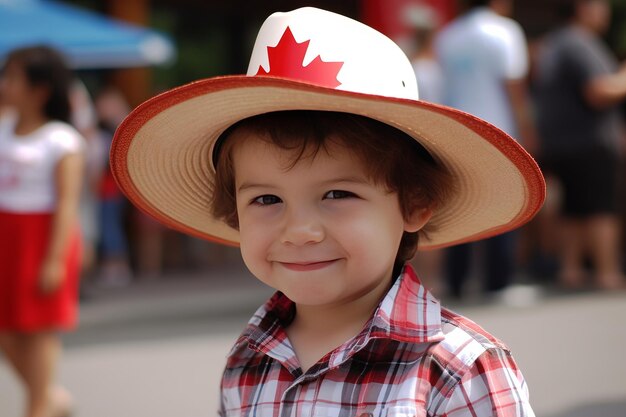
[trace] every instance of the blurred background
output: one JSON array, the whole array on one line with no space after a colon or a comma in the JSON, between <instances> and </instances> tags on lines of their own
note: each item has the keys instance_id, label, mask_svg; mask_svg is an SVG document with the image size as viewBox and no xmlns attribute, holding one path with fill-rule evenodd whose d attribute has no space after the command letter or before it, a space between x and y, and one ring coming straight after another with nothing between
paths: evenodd
<instances>
[{"instance_id":1,"label":"blurred background","mask_svg":"<svg viewBox=\"0 0 626 417\"><path fill-rule=\"evenodd\" d=\"M61 360L58 379L75 395L78 417L119 416L216 416L219 382L226 354L251 314L273 292L249 276L236 249L219 246L163 228L127 203L116 187L108 169L107 151L115 128L134 106L162 91L192 81L217 75L245 73L257 30L268 14L312 5L358 19L393 38L413 61L426 51L425 30L435 35L463 11L457 0L355 0L329 1L267 0L262 2L193 0L0 0L0 64L12 49L33 44L50 44L64 54L76 77L73 99L73 123L88 141L86 181L81 202L81 219L85 249L82 271L80 327L62 337L66 350ZM626 338L626 293L623 288L602 289L588 283L575 289L564 287L559 279L558 213L562 189L556 181L549 181L548 200L541 214L519 232L514 251L513 280L494 295L484 293L480 283L485 267L473 265L462 294L451 294L445 282L446 253L419 255L414 264L428 286L452 308L472 318L510 345L531 388L531 401L539 417L626 416L626 362L622 357ZM526 80L532 107L538 55L546 36L561 24L559 11L565 0L517 0L510 15L524 29L531 64ZM602 39L620 63L626 58L626 0L612 0L610 24ZM0 357L0 417L19 417L25 393ZM621 204L618 226L620 269L624 273L626 204ZM622 117L626 117L626 100L616 104ZM478 260L486 249L478 248L471 256ZM593 260L585 258L585 267L594 270Z\"/></svg>"}]
</instances>

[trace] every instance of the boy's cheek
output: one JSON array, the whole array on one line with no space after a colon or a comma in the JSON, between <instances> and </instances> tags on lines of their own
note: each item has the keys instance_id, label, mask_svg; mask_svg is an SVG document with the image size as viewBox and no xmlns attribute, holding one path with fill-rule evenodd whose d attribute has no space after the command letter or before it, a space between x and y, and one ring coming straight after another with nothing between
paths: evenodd
<instances>
[{"instance_id":1,"label":"boy's cheek","mask_svg":"<svg viewBox=\"0 0 626 417\"><path fill-rule=\"evenodd\" d=\"M259 242L259 239L263 236L267 236L269 232L268 233L267 227L268 221L261 221L260 219L252 218L248 216L239 216L239 223L240 245L247 244L253 242Z\"/></svg>"},{"instance_id":2,"label":"boy's cheek","mask_svg":"<svg viewBox=\"0 0 626 417\"><path fill-rule=\"evenodd\" d=\"M268 234L257 228L250 228L245 225L240 225L240 250L243 258L246 264L253 263L258 263L258 259L265 259L270 243L268 239Z\"/></svg>"},{"instance_id":3,"label":"boy's cheek","mask_svg":"<svg viewBox=\"0 0 626 417\"><path fill-rule=\"evenodd\" d=\"M255 275L255 270L258 268L257 263L255 260L256 258L253 254L254 252L251 247L247 243L247 239L243 238L240 241L240 250L243 261L247 268Z\"/></svg>"}]
</instances>

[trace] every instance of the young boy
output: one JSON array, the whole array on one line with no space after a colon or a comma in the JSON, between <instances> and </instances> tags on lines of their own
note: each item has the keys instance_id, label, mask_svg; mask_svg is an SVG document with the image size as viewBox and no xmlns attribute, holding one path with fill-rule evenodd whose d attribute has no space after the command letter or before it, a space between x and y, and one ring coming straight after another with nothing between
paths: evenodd
<instances>
[{"instance_id":1,"label":"young boy","mask_svg":"<svg viewBox=\"0 0 626 417\"><path fill-rule=\"evenodd\" d=\"M226 244L239 244L246 265L258 279L279 291L255 314L229 355L222 383L221 416L533 416L525 382L506 346L472 322L440 307L405 262L419 249L442 247L491 236L514 228L529 220L541 206L545 192L543 177L531 157L505 133L470 115L417 100L417 87L410 62L393 42L374 30L347 18L315 8L271 15L260 30L247 75L214 78L193 83L155 97L135 110L119 128L112 148L112 168L122 189L135 204L162 222L181 231Z\"/></svg>"}]
</instances>

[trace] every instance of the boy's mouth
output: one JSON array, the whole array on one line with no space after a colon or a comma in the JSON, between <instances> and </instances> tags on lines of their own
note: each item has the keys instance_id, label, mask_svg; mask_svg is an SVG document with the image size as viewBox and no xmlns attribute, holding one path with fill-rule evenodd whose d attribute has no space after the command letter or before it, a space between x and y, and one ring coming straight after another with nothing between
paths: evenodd
<instances>
[{"instance_id":1,"label":"boy's mouth","mask_svg":"<svg viewBox=\"0 0 626 417\"><path fill-rule=\"evenodd\" d=\"M311 271L321 269L326 267L338 261L338 259L331 259L333 260L322 261L318 261L308 262L310 261L302 262L277 262L281 265L287 269L295 271Z\"/></svg>"}]
</instances>

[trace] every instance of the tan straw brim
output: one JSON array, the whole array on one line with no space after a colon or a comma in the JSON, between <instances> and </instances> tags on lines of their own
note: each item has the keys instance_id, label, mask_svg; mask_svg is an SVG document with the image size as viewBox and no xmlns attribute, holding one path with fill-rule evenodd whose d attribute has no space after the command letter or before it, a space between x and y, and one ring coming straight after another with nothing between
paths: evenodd
<instances>
[{"instance_id":1,"label":"tan straw brim","mask_svg":"<svg viewBox=\"0 0 626 417\"><path fill-rule=\"evenodd\" d=\"M113 173L121 189L136 206L168 227L199 237L225 244L238 245L238 232L212 217L210 207L214 171L211 162L212 147L221 133L235 122L257 114L285 110L316 110L346 112L370 117L400 129L416 139L441 163L449 169L457 181L456 191L444 206L438 209L431 220L437 229L420 241L420 249L432 249L485 238L516 228L530 220L540 208L545 197L545 182L537 164L519 144L499 129L473 116L450 108L422 102L347 92L274 77L227 76L198 81L166 92L147 101L134 110L118 128L111 149L111 162Z\"/></svg>"}]
</instances>

